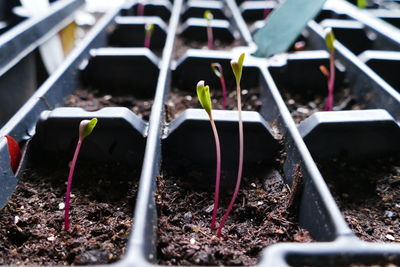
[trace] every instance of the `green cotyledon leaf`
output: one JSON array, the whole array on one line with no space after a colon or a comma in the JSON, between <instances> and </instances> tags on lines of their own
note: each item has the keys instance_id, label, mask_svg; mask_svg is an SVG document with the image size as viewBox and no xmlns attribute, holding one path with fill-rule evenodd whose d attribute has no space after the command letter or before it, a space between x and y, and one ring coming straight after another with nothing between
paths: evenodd
<instances>
[{"instance_id":1,"label":"green cotyledon leaf","mask_svg":"<svg viewBox=\"0 0 400 267\"><path fill-rule=\"evenodd\" d=\"M329 53L334 53L334 45L335 37L333 32L331 28L326 28L325 31L325 42L327 47L329 51Z\"/></svg>"},{"instance_id":2,"label":"green cotyledon leaf","mask_svg":"<svg viewBox=\"0 0 400 267\"><path fill-rule=\"evenodd\" d=\"M197 89L196 89L198 97L199 100L201 105L210 116L211 116L212 106L209 86L206 86L203 80L202 80L197 83Z\"/></svg>"},{"instance_id":3,"label":"green cotyledon leaf","mask_svg":"<svg viewBox=\"0 0 400 267\"><path fill-rule=\"evenodd\" d=\"M235 76L237 84L239 84L241 79L243 67L243 65L245 54L243 53L239 56L238 60L234 60L234 59L231 60L231 64L232 70Z\"/></svg>"},{"instance_id":4,"label":"green cotyledon leaf","mask_svg":"<svg viewBox=\"0 0 400 267\"><path fill-rule=\"evenodd\" d=\"M96 125L98 121L97 118L93 118L90 120L83 120L80 122L79 131L79 135L81 139L85 138L91 134Z\"/></svg>"}]
</instances>

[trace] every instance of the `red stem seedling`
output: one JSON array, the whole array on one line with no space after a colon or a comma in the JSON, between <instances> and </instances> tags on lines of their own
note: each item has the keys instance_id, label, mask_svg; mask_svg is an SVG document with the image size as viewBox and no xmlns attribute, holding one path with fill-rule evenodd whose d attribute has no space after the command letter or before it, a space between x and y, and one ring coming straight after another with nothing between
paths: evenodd
<instances>
[{"instance_id":1,"label":"red stem seedling","mask_svg":"<svg viewBox=\"0 0 400 267\"><path fill-rule=\"evenodd\" d=\"M65 202L64 225L65 232L66 231L68 231L70 226L69 221L70 196L72 183L75 167L81 146L84 139L85 138L90 135L97 123L97 120L98 119L94 118L89 121L90 120L83 120L80 122L79 129L79 136L77 144L71 164L69 173L68 178L66 194Z\"/></svg>"},{"instance_id":2,"label":"red stem seedling","mask_svg":"<svg viewBox=\"0 0 400 267\"><path fill-rule=\"evenodd\" d=\"M150 46L152 34L154 30L154 24L145 24L145 34L144 47L149 48L150 48Z\"/></svg>"},{"instance_id":3,"label":"red stem seedling","mask_svg":"<svg viewBox=\"0 0 400 267\"><path fill-rule=\"evenodd\" d=\"M16 140L12 137L8 135L3 136L7 139L7 143L10 161L10 165L12 170L14 174L16 174L21 158L21 153L20 148Z\"/></svg>"},{"instance_id":4,"label":"red stem seedling","mask_svg":"<svg viewBox=\"0 0 400 267\"><path fill-rule=\"evenodd\" d=\"M236 84L237 97L237 101L239 120L239 157L237 177L236 183L233 195L229 204L228 208L221 221L217 233L217 237L221 236L222 229L232 209L238 194L241 182L242 176L243 167L244 145L243 120L242 122L241 94L240 82L242 76L243 64L245 55L246 54L242 53L238 60L231 60L231 65L233 72L235 76Z\"/></svg>"},{"instance_id":5,"label":"red stem seedling","mask_svg":"<svg viewBox=\"0 0 400 267\"><path fill-rule=\"evenodd\" d=\"M330 66L328 82L328 95L327 99L325 103L324 111L332 111L334 98L333 97L334 88L335 76L335 58L334 56L335 52L334 45L335 37L331 28L327 28L329 29L326 29L325 41L330 57L329 62L330 60ZM326 75L326 73L323 74Z\"/></svg>"},{"instance_id":6,"label":"red stem seedling","mask_svg":"<svg viewBox=\"0 0 400 267\"><path fill-rule=\"evenodd\" d=\"M226 106L227 92L225 79L224 79L222 66L218 63L213 63L212 62L211 67L214 73L220 80L222 91L223 99L223 103L222 103L224 111L225 109L226 111Z\"/></svg>"},{"instance_id":7,"label":"red stem seedling","mask_svg":"<svg viewBox=\"0 0 400 267\"><path fill-rule=\"evenodd\" d=\"M139 0L137 4L137 16L143 16L144 14L144 4L143 0Z\"/></svg>"},{"instance_id":8,"label":"red stem seedling","mask_svg":"<svg viewBox=\"0 0 400 267\"><path fill-rule=\"evenodd\" d=\"M214 135L216 150L216 160L217 158L216 173L215 193L214 200L214 205L211 224L211 229L214 229L216 221L216 217L218 209L219 195L220 180L221 170L221 154L220 143L217 129L214 121L212 115L212 104L210 94L209 86L205 86L204 81L199 81L196 88L199 101L201 105L207 113L209 117L212 129Z\"/></svg>"},{"instance_id":9,"label":"red stem seedling","mask_svg":"<svg viewBox=\"0 0 400 267\"><path fill-rule=\"evenodd\" d=\"M213 37L213 32L212 28L211 23L213 19L213 15L211 11L210 10L206 10L204 13L203 17L207 20L207 37L208 41L207 45L209 50L212 50L213 48L213 42L214 44Z\"/></svg>"}]
</instances>

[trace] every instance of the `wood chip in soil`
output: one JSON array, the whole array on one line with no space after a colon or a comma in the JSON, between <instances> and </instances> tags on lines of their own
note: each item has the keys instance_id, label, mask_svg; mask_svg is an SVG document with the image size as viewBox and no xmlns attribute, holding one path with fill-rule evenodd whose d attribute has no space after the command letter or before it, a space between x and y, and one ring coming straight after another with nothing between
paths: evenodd
<instances>
[{"instance_id":1,"label":"wood chip in soil","mask_svg":"<svg viewBox=\"0 0 400 267\"><path fill-rule=\"evenodd\" d=\"M288 213L287 204L290 194L278 171L274 170L264 177L248 179L244 178L237 200L224 228L222 238L214 237L215 231L210 229L214 193L198 190L192 185L185 183L179 178L170 176L165 172L157 179L158 187L156 197L158 216L158 241L157 245L158 263L165 265L255 265L263 248L278 242L311 242L311 238L308 232L300 227L292 214ZM218 214L218 222L226 210L232 192L226 192L221 198Z\"/></svg>"},{"instance_id":2,"label":"wood chip in soil","mask_svg":"<svg viewBox=\"0 0 400 267\"><path fill-rule=\"evenodd\" d=\"M347 222L359 238L365 241L374 242L400 242L400 159L388 158L387 159L371 160L367 160L357 163L349 163L344 160L337 159L320 163L320 169L329 186L334 197Z\"/></svg>"},{"instance_id":3,"label":"wood chip in soil","mask_svg":"<svg viewBox=\"0 0 400 267\"><path fill-rule=\"evenodd\" d=\"M166 105L166 109L167 121L171 121L184 111L189 108L201 108L196 92L195 86L194 84L193 91L189 92L187 91L181 90L175 87L171 89ZM261 107L261 101L259 98L259 88L253 88L247 89L243 88L242 91L242 110L247 111L259 111ZM223 110L222 101L222 92L221 88L216 88L210 91L214 111L215 109ZM227 110L237 110L236 91L227 91Z\"/></svg>"},{"instance_id":4,"label":"wood chip in soil","mask_svg":"<svg viewBox=\"0 0 400 267\"><path fill-rule=\"evenodd\" d=\"M153 99L139 99L132 96L115 96L107 94L107 95L102 94L97 90L81 89L77 89L70 95L66 97L64 105L67 107L79 107L84 109L88 111L95 111L105 107L125 107L133 111L137 115L143 119L148 121L150 116L151 110L153 103Z\"/></svg>"},{"instance_id":5,"label":"wood chip in soil","mask_svg":"<svg viewBox=\"0 0 400 267\"><path fill-rule=\"evenodd\" d=\"M64 231L64 211L62 206L64 202L68 169L64 164L54 169L46 169L38 168L25 170L22 177L8 203L0 212L0 265L80 265L107 264L118 260L125 254L125 248L132 225L133 210L137 188L137 180L135 172L125 166L118 164L82 164L78 162L72 187L70 218L71 227L68 233Z\"/></svg>"}]
</instances>

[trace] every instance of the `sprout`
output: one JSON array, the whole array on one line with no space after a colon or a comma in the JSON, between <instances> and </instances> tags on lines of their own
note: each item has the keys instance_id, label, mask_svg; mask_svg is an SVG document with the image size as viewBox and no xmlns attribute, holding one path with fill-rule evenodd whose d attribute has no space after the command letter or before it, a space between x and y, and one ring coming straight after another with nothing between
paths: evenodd
<instances>
[{"instance_id":1,"label":"sprout","mask_svg":"<svg viewBox=\"0 0 400 267\"><path fill-rule=\"evenodd\" d=\"M12 137L8 135L3 136L7 139L7 143L10 161L10 165L13 172L15 174L17 173L18 167L20 163L21 157L21 152L18 144L16 140Z\"/></svg>"},{"instance_id":2,"label":"sprout","mask_svg":"<svg viewBox=\"0 0 400 267\"><path fill-rule=\"evenodd\" d=\"M228 217L228 216L232 209L238 194L240 186L242 176L243 166L244 144L243 123L242 119L241 102L241 92L240 83L242 75L243 65L245 55L246 54L242 53L238 60L231 60L231 66L236 80L237 100L239 120L239 155L238 170L236 184L233 195L230 202L227 210L222 219L217 232L217 237L221 236L222 229Z\"/></svg>"},{"instance_id":3,"label":"sprout","mask_svg":"<svg viewBox=\"0 0 400 267\"><path fill-rule=\"evenodd\" d=\"M334 56L335 50L334 45L335 37L331 28L329 28L324 31L326 32L325 37L326 46L327 46L330 56L330 71L324 70L320 68L324 75L327 76L328 73L328 96L325 102L324 112L325 111L332 111L333 107L333 96L335 77L335 66L334 62L335 60Z\"/></svg>"},{"instance_id":4,"label":"sprout","mask_svg":"<svg viewBox=\"0 0 400 267\"><path fill-rule=\"evenodd\" d=\"M68 231L70 226L69 221L70 196L73 176L75 167L81 146L84 139L85 138L91 134L93 130L97 123L97 120L98 119L94 118L89 121L90 120L83 120L80 122L79 129L79 136L78 141L72 161L69 172L67 186L65 202L64 225L65 232L66 231Z\"/></svg>"},{"instance_id":5,"label":"sprout","mask_svg":"<svg viewBox=\"0 0 400 267\"><path fill-rule=\"evenodd\" d=\"M213 212L212 216L211 229L214 229L215 225L218 208L219 196L220 179L221 167L221 154L220 143L218 134L216 126L212 116L212 105L209 86L205 86L203 81L199 81L197 85L197 94L201 105L207 113L209 117L212 129L214 135L216 150L216 160L217 158L216 167L216 181L215 186L214 205Z\"/></svg>"},{"instance_id":6,"label":"sprout","mask_svg":"<svg viewBox=\"0 0 400 267\"><path fill-rule=\"evenodd\" d=\"M144 14L144 2L143 0L139 0L137 4L137 16L143 16Z\"/></svg>"},{"instance_id":7,"label":"sprout","mask_svg":"<svg viewBox=\"0 0 400 267\"><path fill-rule=\"evenodd\" d=\"M145 24L145 34L144 47L149 48L150 48L151 38L152 34L154 30L154 24Z\"/></svg>"},{"instance_id":8,"label":"sprout","mask_svg":"<svg viewBox=\"0 0 400 267\"><path fill-rule=\"evenodd\" d=\"M365 9L367 6L367 0L357 0L357 5L360 9L361 8Z\"/></svg>"},{"instance_id":9,"label":"sprout","mask_svg":"<svg viewBox=\"0 0 400 267\"><path fill-rule=\"evenodd\" d=\"M213 31L211 26L211 22L213 19L213 15L210 10L206 10L204 13L203 17L207 20L207 32L208 44L208 48L209 50L213 49Z\"/></svg>"},{"instance_id":10,"label":"sprout","mask_svg":"<svg viewBox=\"0 0 400 267\"><path fill-rule=\"evenodd\" d=\"M225 79L224 79L222 66L218 63L213 63L212 62L211 67L214 73L220 80L222 90L223 98L223 109L226 110L226 104L227 92Z\"/></svg>"}]
</instances>

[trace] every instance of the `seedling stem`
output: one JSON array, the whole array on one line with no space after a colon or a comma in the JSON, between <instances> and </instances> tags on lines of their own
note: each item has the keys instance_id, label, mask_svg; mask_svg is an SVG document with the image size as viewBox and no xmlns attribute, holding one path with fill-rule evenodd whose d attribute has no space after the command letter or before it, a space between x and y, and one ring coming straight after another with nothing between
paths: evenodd
<instances>
[{"instance_id":1,"label":"seedling stem","mask_svg":"<svg viewBox=\"0 0 400 267\"><path fill-rule=\"evenodd\" d=\"M241 182L243 166L244 144L243 123L242 119L241 96L241 92L240 83L242 74L243 64L244 58L246 54L242 53L238 60L231 60L231 66L235 76L236 82L237 100L239 120L239 157L237 177L235 189L227 210L222 219L217 232L217 237L221 236L222 229L232 209L238 194Z\"/></svg>"},{"instance_id":2,"label":"seedling stem","mask_svg":"<svg viewBox=\"0 0 400 267\"><path fill-rule=\"evenodd\" d=\"M330 66L328 82L328 96L325 104L324 111L332 111L333 107L334 98L333 97L334 88L335 76L335 58L334 56L335 52L334 45L335 37L331 28L327 28L329 29L326 29L325 41L330 55ZM326 73L323 74L326 75Z\"/></svg>"},{"instance_id":3,"label":"seedling stem","mask_svg":"<svg viewBox=\"0 0 400 267\"><path fill-rule=\"evenodd\" d=\"M212 104L209 90L209 86L205 86L203 81L199 81L197 85L197 93L200 103L207 113L209 117L214 137L215 140L217 165L216 168L216 179L215 188L214 205L211 224L211 229L215 229L216 217L218 209L219 195L220 182L221 168L221 154L220 143L217 129L214 121L212 115Z\"/></svg>"},{"instance_id":4,"label":"seedling stem","mask_svg":"<svg viewBox=\"0 0 400 267\"><path fill-rule=\"evenodd\" d=\"M70 198L71 189L72 183L75 167L81 146L84 139L86 136L90 135L97 123L97 120L98 119L94 118L89 121L90 120L83 120L80 122L79 131L79 136L77 144L71 164L69 173L68 178L66 194L65 202L64 225L65 232L66 231L68 231L70 226L69 220Z\"/></svg>"},{"instance_id":5,"label":"seedling stem","mask_svg":"<svg viewBox=\"0 0 400 267\"><path fill-rule=\"evenodd\" d=\"M221 85L223 98L223 103L222 103L224 111L225 109L226 111L226 106L227 92L225 79L224 79L222 66L218 63L213 63L212 62L211 67L216 76L219 77Z\"/></svg>"},{"instance_id":6,"label":"seedling stem","mask_svg":"<svg viewBox=\"0 0 400 267\"><path fill-rule=\"evenodd\" d=\"M154 24L145 24L145 34L144 47L149 48L150 48L150 46L152 34L154 30Z\"/></svg>"},{"instance_id":7,"label":"seedling stem","mask_svg":"<svg viewBox=\"0 0 400 267\"><path fill-rule=\"evenodd\" d=\"M214 44L213 37L213 32L211 24L211 22L213 19L213 15L210 10L206 10L204 13L204 17L207 21L207 32L208 44L208 49L211 50L213 49L213 42Z\"/></svg>"}]
</instances>

